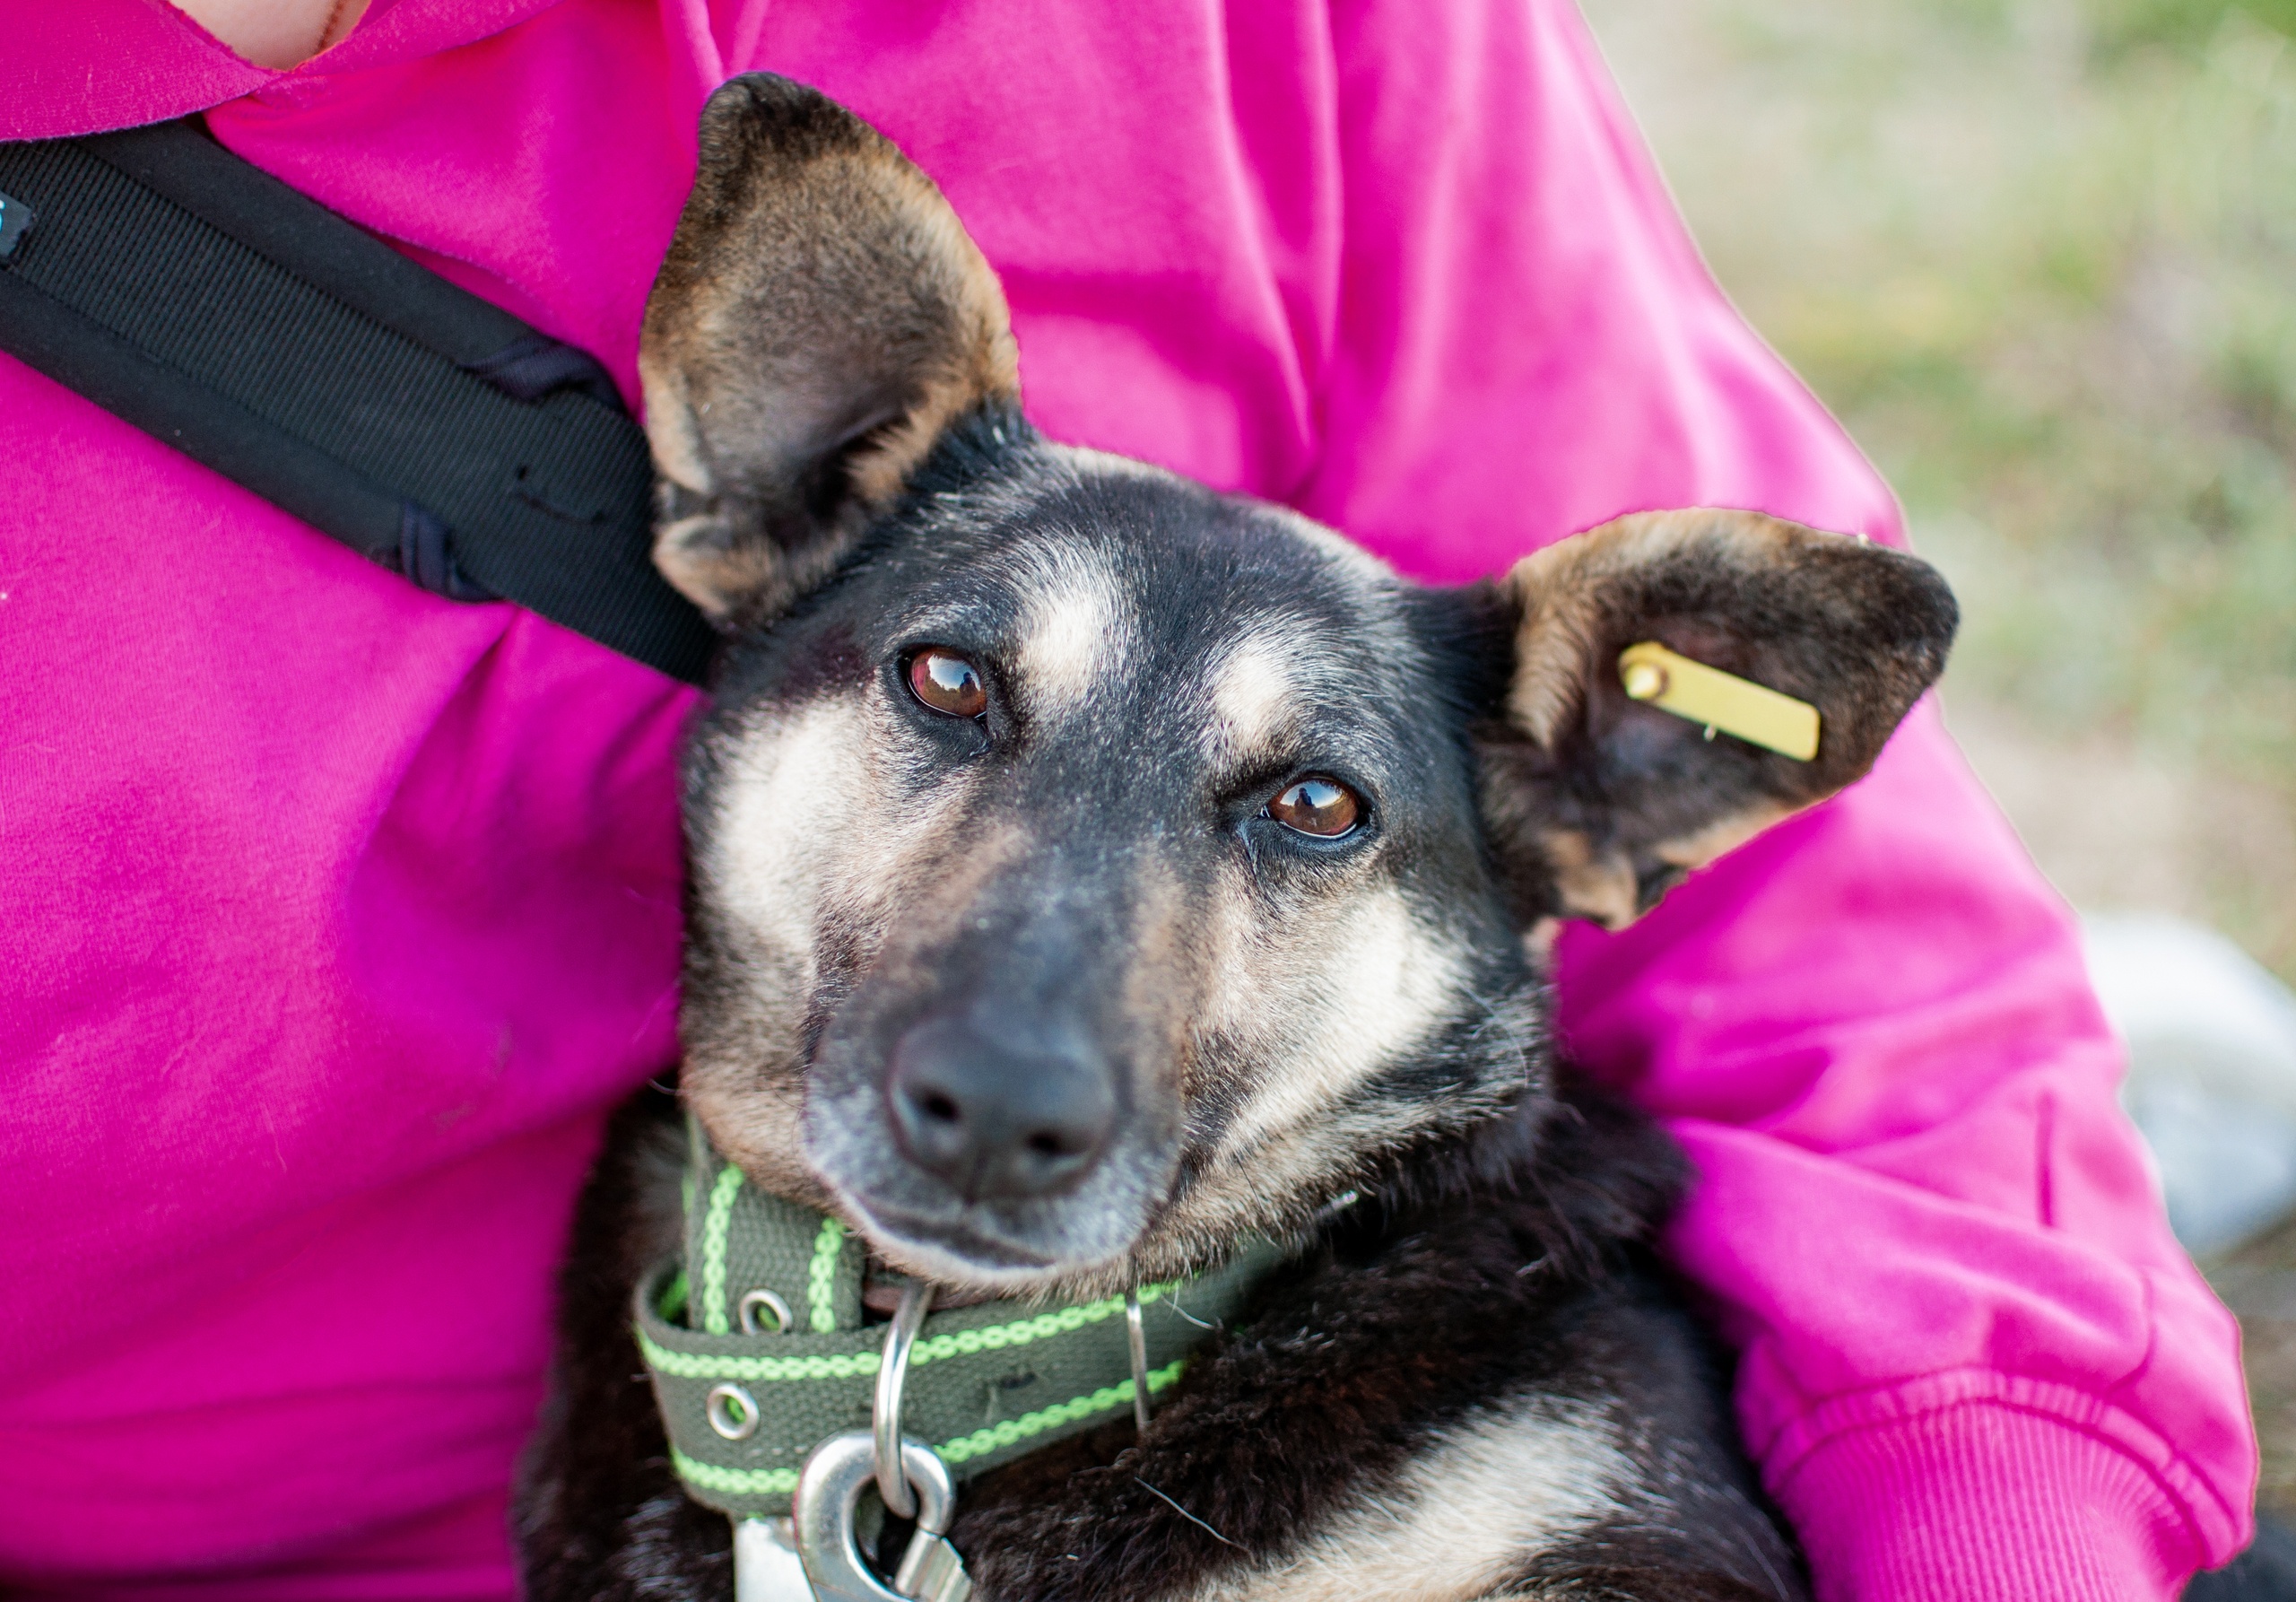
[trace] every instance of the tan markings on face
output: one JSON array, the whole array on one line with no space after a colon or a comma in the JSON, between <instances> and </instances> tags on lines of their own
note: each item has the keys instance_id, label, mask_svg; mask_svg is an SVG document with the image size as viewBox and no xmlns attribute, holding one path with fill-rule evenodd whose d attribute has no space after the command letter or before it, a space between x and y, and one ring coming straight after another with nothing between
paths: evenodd
<instances>
[{"instance_id":1,"label":"tan markings on face","mask_svg":"<svg viewBox=\"0 0 2296 1602\"><path fill-rule=\"evenodd\" d=\"M719 792L718 813L700 870L718 904L761 946L810 957L828 855L823 845L845 836L858 823L859 803L875 788L873 742L862 696L858 692L812 701L791 713L766 716L735 737L733 764Z\"/></svg>"},{"instance_id":2,"label":"tan markings on face","mask_svg":"<svg viewBox=\"0 0 2296 1602\"><path fill-rule=\"evenodd\" d=\"M680 1095L706 1129L717 1149L761 1187L775 1195L822 1211L831 1210L834 1196L802 1158L802 1095L778 1084L761 1086L747 1079L733 1064L690 1056L681 1073Z\"/></svg>"},{"instance_id":3,"label":"tan markings on face","mask_svg":"<svg viewBox=\"0 0 2296 1602\"><path fill-rule=\"evenodd\" d=\"M1390 1154L1435 1128L1503 1110L1520 1085L1504 1074L1463 1096L1340 1105L1351 1092L1409 1050L1457 1006L1459 954L1411 916L1399 892L1388 888L1344 894L1292 929L1271 929L1248 884L1230 883L1195 901L1185 939L1197 997L1190 1020L1201 1032L1186 1049L1182 1090L1187 1099L1240 1102L1217 1148L1136 1248L1128 1270L1134 1279L1171 1277L1221 1257L1240 1235L1257 1232L1282 1235L1308 1228L1319 1206L1341 1189L1372 1179ZM1483 1027L1521 1040L1526 1061L1541 1024L1526 992L1497 998Z\"/></svg>"},{"instance_id":4,"label":"tan markings on face","mask_svg":"<svg viewBox=\"0 0 2296 1602\"><path fill-rule=\"evenodd\" d=\"M877 937L872 950L878 971L898 980L935 962L959 935L991 881L1030 854L1032 842L1026 831L1006 818L978 815L973 805L977 791L969 774L962 782L937 788L908 811L909 829L886 832L841 859L835 886L839 910L848 919L865 923Z\"/></svg>"},{"instance_id":5,"label":"tan markings on face","mask_svg":"<svg viewBox=\"0 0 2296 1602\"><path fill-rule=\"evenodd\" d=\"M725 935L742 973L742 1001L730 1016L688 1017L683 1092L727 1155L782 1194L818 1203L822 1194L799 1160L796 1041L817 974L814 958L825 860L813 843L836 839L849 826L854 802L866 791L873 766L865 709L858 694L815 701L794 710L761 715L737 735L706 847L694 866L698 882L727 926Z\"/></svg>"},{"instance_id":6,"label":"tan markings on face","mask_svg":"<svg viewBox=\"0 0 2296 1602\"><path fill-rule=\"evenodd\" d=\"M820 1204L826 1193L799 1161L797 1063L769 1061L768 1052L795 1050L819 975L815 953L830 925L866 942L856 956L870 962L890 930L903 936L900 959L952 927L987 875L1025 849L1004 830L970 820L978 782L969 771L952 772L909 794L893 780L894 718L878 692L857 691L762 718L735 736L735 761L723 782L707 852L695 866L707 895L729 922L749 1000L731 1038L689 1041L688 1096L721 1150L759 1179L796 1186L785 1193Z\"/></svg>"},{"instance_id":7,"label":"tan markings on face","mask_svg":"<svg viewBox=\"0 0 2296 1602\"><path fill-rule=\"evenodd\" d=\"M1249 951L1248 971L1233 974L1213 1013L1231 1033L1249 1036L1255 1020L1282 1020L1281 1036L1264 1042L1266 1066L1223 1137L1220 1155L1231 1159L1284 1132L1304 1127L1366 1078L1425 1036L1457 991L1458 954L1413 917L1402 894L1390 885L1344 897L1327 916L1312 916L1277 937L1244 938L1234 945Z\"/></svg>"},{"instance_id":8,"label":"tan markings on face","mask_svg":"<svg viewBox=\"0 0 2296 1602\"><path fill-rule=\"evenodd\" d=\"M1222 1575L1196 1592L1195 1602L1353 1602L1368 1598L1410 1597L1430 1602L1461 1602L1498 1593L1529 1555L1620 1511L1619 1491L1637 1477L1612 1428L1596 1406L1528 1397L1477 1415L1413 1455L1400 1483L1326 1520L1325 1532L1280 1563L1246 1574Z\"/></svg>"},{"instance_id":9,"label":"tan markings on face","mask_svg":"<svg viewBox=\"0 0 2296 1602\"><path fill-rule=\"evenodd\" d=\"M1070 550L1047 553L1036 565L1042 570L1023 591L1031 596L1022 620L1016 663L1019 695L1033 716L1057 720L1083 704L1096 683L1118 672L1133 654L1129 645L1137 627L1120 586L1105 563L1089 553Z\"/></svg>"},{"instance_id":10,"label":"tan markings on face","mask_svg":"<svg viewBox=\"0 0 2296 1602\"><path fill-rule=\"evenodd\" d=\"M1216 721L1213 729L1214 760L1237 764L1274 745L1290 728L1297 710L1300 681L1295 652L1273 631L1247 636L1226 653L1211 675L1210 695Z\"/></svg>"},{"instance_id":11,"label":"tan markings on face","mask_svg":"<svg viewBox=\"0 0 2296 1602\"><path fill-rule=\"evenodd\" d=\"M1188 1031L1204 956L1192 904L1166 869L1152 857L1144 859L1133 879L1135 906L1127 940L1131 961L1126 965L1124 1010L1144 1040L1138 1059L1148 1073L1169 1075L1183 1094L1189 1049Z\"/></svg>"},{"instance_id":12,"label":"tan markings on face","mask_svg":"<svg viewBox=\"0 0 2296 1602\"><path fill-rule=\"evenodd\" d=\"M1130 1284L1176 1277L1226 1257L1241 1236L1261 1232L1279 1237L1309 1230L1323 1203L1342 1188L1373 1179L1383 1157L1436 1126L1450 1127L1463 1116L1462 1108L1382 1104L1333 1114L1273 1136L1243 1156L1217 1162L1159 1218L1152 1234L1140 1244L1125 1275L1086 1287L1100 1295ZM1484 1106L1465 1108L1464 1116L1499 1111L1503 1099L1494 1093Z\"/></svg>"}]
</instances>

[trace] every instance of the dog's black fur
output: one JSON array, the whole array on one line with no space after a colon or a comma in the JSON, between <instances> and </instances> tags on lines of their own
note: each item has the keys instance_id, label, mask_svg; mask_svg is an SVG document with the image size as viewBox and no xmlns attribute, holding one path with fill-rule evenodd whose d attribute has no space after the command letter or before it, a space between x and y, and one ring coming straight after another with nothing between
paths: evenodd
<instances>
[{"instance_id":1,"label":"dog's black fur","mask_svg":"<svg viewBox=\"0 0 2296 1602\"><path fill-rule=\"evenodd\" d=\"M1263 1289L1236 1331L1213 1345L1138 1443L1128 1417L1039 1453L968 1486L953 1537L986 1597L1015 1602L1191 1595L1244 1552L1263 1559L1293 1548L1367 1491L1392 1483L1423 1446L1495 1399L1534 1389L1562 1397L1602 1397L1638 1471L1642 1496L1552 1548L1526 1554L1497 1594L1683 1602L1801 1597L1798 1563L1754 1485L1725 1412L1725 1360L1695 1324L1650 1241L1686 1178L1678 1151L1643 1119L1585 1085L1567 1082L1560 1110L1512 1117L1347 1209ZM580 1207L561 1290L559 1371L520 1500L528 1596L700 1602L732 1595L727 1522L684 1496L670 1467L665 1434L628 1324L631 1286L679 1241L675 1175L684 1136L671 1097L651 1090L622 1110Z\"/></svg>"},{"instance_id":2,"label":"dog's black fur","mask_svg":"<svg viewBox=\"0 0 2296 1602\"><path fill-rule=\"evenodd\" d=\"M1559 1073L1546 1038L1543 947L1560 917L1628 921L1701 861L1857 777L1942 666L1954 613L1941 580L1910 557L1744 512L1634 517L1528 558L1503 584L1421 590L1293 515L1041 439L1020 415L1000 292L931 186L867 128L809 90L759 76L721 90L704 121L702 172L647 316L648 421L665 480L660 564L727 629L727 654L687 762L691 886L682 1093L719 1149L768 1190L839 1214L890 1267L970 1292L1083 1296L1202 1269L1253 1232L1291 1241L1297 1254L1190 1369L1137 1441L1127 1419L969 1484L952 1537L988 1602L1076 1598L1251 1602L1344 1597L1798 1598L1804 1582L1734 1441L1722 1369L1652 1247L1686 1179L1678 1153L1644 1120ZM676 1107L651 1091L620 1115L576 1221L552 1400L526 1469L517 1519L532 1597L684 1598L730 1595L727 1527L681 1493L627 1323L633 1285L679 1244ZM1825 734L1807 764L1700 730L1623 694L1615 658L1649 639L1813 702ZM1085 1131L1048 1167L962 1108L952 1160L903 1075L955 1074L995 1116ZM981 687L976 710L935 707L913 675L927 651L961 660ZM1304 778L1344 790L1357 822L1318 835L1285 808Z\"/></svg>"}]
</instances>

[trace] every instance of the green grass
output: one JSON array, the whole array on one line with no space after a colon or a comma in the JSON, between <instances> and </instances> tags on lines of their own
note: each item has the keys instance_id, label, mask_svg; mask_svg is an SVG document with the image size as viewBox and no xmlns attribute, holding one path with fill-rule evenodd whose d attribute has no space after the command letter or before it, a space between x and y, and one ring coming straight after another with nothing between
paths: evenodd
<instances>
[{"instance_id":1,"label":"green grass","mask_svg":"<svg viewBox=\"0 0 2296 1602\"><path fill-rule=\"evenodd\" d=\"M2296 816L2296 0L2265 0L2244 10L2199 0L1587 0L1587 8L1720 281L1880 464L1905 501L1918 544L1954 579L1969 620L1947 690L2006 709L2039 738L2104 742L2260 797L2267 823ZM2296 884L2274 878L2229 825L2196 870L2198 910L2296 979Z\"/></svg>"}]
</instances>

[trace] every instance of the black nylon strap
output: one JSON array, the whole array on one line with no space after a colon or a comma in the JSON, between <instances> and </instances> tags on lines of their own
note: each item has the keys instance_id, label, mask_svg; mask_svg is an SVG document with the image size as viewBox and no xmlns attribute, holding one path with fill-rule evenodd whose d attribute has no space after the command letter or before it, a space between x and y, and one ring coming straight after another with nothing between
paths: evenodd
<instances>
[{"instance_id":1,"label":"black nylon strap","mask_svg":"<svg viewBox=\"0 0 2296 1602\"><path fill-rule=\"evenodd\" d=\"M645 440L596 361L439 277L179 122L71 140L0 144L0 348L170 445L424 587L463 599L507 597L669 675L698 682L714 641L700 614L661 579L650 562L651 470Z\"/></svg>"}]
</instances>

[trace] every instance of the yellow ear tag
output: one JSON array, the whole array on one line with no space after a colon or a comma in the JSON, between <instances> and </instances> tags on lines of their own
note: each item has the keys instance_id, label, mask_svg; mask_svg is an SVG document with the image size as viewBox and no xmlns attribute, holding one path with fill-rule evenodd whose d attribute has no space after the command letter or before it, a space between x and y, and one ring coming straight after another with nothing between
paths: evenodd
<instances>
[{"instance_id":1,"label":"yellow ear tag","mask_svg":"<svg viewBox=\"0 0 2296 1602\"><path fill-rule=\"evenodd\" d=\"M1630 698L1651 704L1689 721L1707 726L1708 738L1718 729L1804 762L1814 758L1819 746L1820 718L1817 709L1808 703L1675 653L1653 640L1631 645L1617 658L1622 684Z\"/></svg>"}]
</instances>

